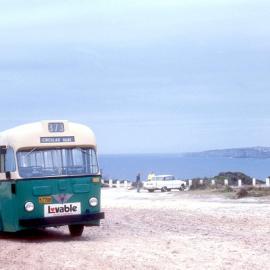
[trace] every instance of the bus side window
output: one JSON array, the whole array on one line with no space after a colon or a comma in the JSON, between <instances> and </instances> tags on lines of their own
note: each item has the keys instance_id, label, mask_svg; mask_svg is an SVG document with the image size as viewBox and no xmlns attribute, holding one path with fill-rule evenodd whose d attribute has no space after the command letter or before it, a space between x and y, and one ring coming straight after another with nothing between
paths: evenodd
<instances>
[{"instance_id":1,"label":"bus side window","mask_svg":"<svg viewBox=\"0 0 270 270\"><path fill-rule=\"evenodd\" d=\"M4 173L5 171L5 161L6 147L4 146L0 146L0 173Z\"/></svg>"},{"instance_id":2,"label":"bus side window","mask_svg":"<svg viewBox=\"0 0 270 270\"><path fill-rule=\"evenodd\" d=\"M14 151L12 147L8 147L6 152L6 156L4 161L5 167L4 165L5 169L4 167L5 172L12 172L16 171L16 167ZM2 166L2 161L1 164ZM2 157L1 158L2 160Z\"/></svg>"},{"instance_id":3,"label":"bus side window","mask_svg":"<svg viewBox=\"0 0 270 270\"><path fill-rule=\"evenodd\" d=\"M4 154L1 153L0 156L0 173L4 173L5 172L4 161Z\"/></svg>"}]
</instances>

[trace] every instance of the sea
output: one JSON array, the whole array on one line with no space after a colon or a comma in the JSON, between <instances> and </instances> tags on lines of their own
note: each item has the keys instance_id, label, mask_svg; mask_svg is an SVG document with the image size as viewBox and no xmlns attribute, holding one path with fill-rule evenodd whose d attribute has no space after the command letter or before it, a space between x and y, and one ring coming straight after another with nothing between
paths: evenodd
<instances>
[{"instance_id":1,"label":"sea","mask_svg":"<svg viewBox=\"0 0 270 270\"><path fill-rule=\"evenodd\" d=\"M242 172L249 176L262 180L270 176L270 158L263 159L249 158L232 158L220 157L216 158L210 157L186 157L182 155L174 154L124 154L118 155L99 155L99 164L102 174L105 179L113 179L134 181L139 172L142 180L146 180L149 173L153 172L156 174L171 174L180 179L185 179L209 177L213 177L217 175L221 172Z\"/></svg>"}]
</instances>

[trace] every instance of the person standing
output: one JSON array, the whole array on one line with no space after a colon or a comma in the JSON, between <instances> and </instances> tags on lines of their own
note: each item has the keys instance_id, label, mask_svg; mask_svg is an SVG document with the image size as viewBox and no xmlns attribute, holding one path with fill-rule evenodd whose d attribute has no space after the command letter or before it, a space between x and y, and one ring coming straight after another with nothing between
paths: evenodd
<instances>
[{"instance_id":1,"label":"person standing","mask_svg":"<svg viewBox=\"0 0 270 270\"><path fill-rule=\"evenodd\" d=\"M153 180L153 178L155 175L154 171L153 173L152 171L149 175L148 173L148 177L147 180L149 181Z\"/></svg>"},{"instance_id":2,"label":"person standing","mask_svg":"<svg viewBox=\"0 0 270 270\"><path fill-rule=\"evenodd\" d=\"M136 177L136 184L137 192L139 193L140 192L141 184L141 177L139 172Z\"/></svg>"}]
</instances>

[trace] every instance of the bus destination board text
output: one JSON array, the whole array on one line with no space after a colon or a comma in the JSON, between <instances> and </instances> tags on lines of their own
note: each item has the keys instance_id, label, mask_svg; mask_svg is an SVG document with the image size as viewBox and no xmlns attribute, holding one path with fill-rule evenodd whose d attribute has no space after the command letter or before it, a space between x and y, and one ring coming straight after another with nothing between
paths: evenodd
<instances>
[{"instance_id":1,"label":"bus destination board text","mask_svg":"<svg viewBox=\"0 0 270 270\"><path fill-rule=\"evenodd\" d=\"M62 136L60 137L41 137L40 139L40 143L60 143L71 142L75 142L75 137L73 136Z\"/></svg>"}]
</instances>

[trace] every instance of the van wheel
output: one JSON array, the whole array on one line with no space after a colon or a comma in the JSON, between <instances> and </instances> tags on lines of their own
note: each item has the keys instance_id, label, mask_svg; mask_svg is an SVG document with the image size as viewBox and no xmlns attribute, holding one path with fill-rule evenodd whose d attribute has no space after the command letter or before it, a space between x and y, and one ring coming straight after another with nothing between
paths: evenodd
<instances>
[{"instance_id":1,"label":"van wheel","mask_svg":"<svg viewBox=\"0 0 270 270\"><path fill-rule=\"evenodd\" d=\"M180 186L179 191L184 191L185 187L185 185L181 185L181 188Z\"/></svg>"},{"instance_id":2,"label":"van wheel","mask_svg":"<svg viewBox=\"0 0 270 270\"><path fill-rule=\"evenodd\" d=\"M77 237L82 235L84 229L84 225L78 224L74 225L68 225L70 234L73 237Z\"/></svg>"},{"instance_id":3,"label":"van wheel","mask_svg":"<svg viewBox=\"0 0 270 270\"><path fill-rule=\"evenodd\" d=\"M166 192L167 191L167 187L162 187L161 190L161 192Z\"/></svg>"}]
</instances>

